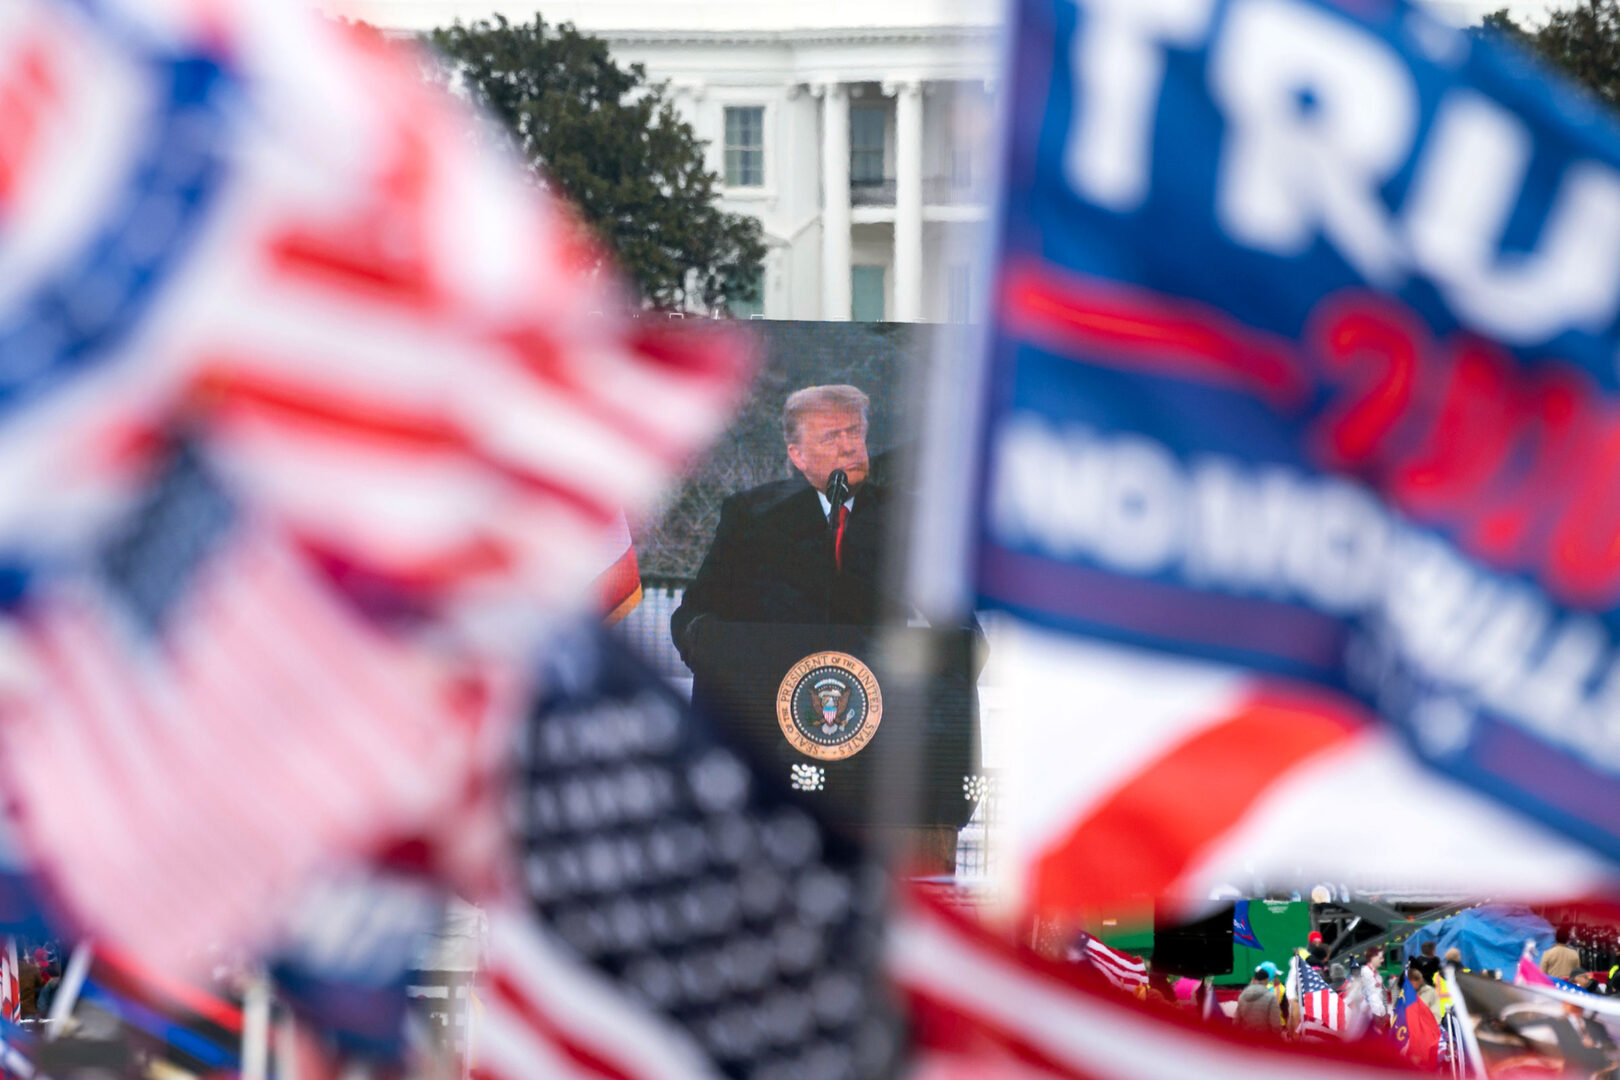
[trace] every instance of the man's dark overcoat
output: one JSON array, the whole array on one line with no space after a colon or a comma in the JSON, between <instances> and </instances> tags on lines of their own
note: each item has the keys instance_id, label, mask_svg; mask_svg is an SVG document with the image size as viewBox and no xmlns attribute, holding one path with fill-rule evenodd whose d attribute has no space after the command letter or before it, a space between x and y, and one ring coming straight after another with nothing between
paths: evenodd
<instances>
[{"instance_id":1,"label":"man's dark overcoat","mask_svg":"<svg viewBox=\"0 0 1620 1080\"><path fill-rule=\"evenodd\" d=\"M842 571L835 566L831 533L816 490L797 476L748 490L724 500L713 543L671 621L672 635L694 677L693 699L721 716L735 712L739 692L752 698L760 689L759 670L741 659L754 651L772 658L758 706L746 706L746 728L782 756L803 761L779 735L772 699L788 666L821 639L849 641L848 635L787 634L804 647L784 657L779 655L783 639L771 626L876 626L887 607L889 593L884 584L891 527L907 507L900 490L869 479L857 490L844 536ZM968 620L969 638L951 672L932 681L927 707L890 715L883 728L921 749L918 771L924 787L917 805L903 804L898 818L882 819L886 823L949 832L948 850L954 854L954 832L972 811L974 804L962 798L962 776L977 772L975 679L983 654L983 638L975 620ZM827 773L827 790L839 795L822 806L832 817L856 823L876 822L894 809L875 794L882 780L883 756L861 752L843 760L819 763Z\"/></svg>"},{"instance_id":2,"label":"man's dark overcoat","mask_svg":"<svg viewBox=\"0 0 1620 1080\"><path fill-rule=\"evenodd\" d=\"M715 537L696 576L671 620L672 637L690 666L692 648L701 637L703 627L692 628L702 615L730 622L873 625L878 621L880 568L884 557L893 499L884 487L869 481L856 491L843 542L843 571L835 567L831 535L818 493L798 475L790 479L768 483L725 499Z\"/></svg>"}]
</instances>

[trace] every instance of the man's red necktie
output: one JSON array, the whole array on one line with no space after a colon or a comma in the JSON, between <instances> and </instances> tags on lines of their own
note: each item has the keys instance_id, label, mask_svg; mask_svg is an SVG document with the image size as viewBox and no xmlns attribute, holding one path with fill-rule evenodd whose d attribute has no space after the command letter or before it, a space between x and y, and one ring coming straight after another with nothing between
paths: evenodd
<instances>
[{"instance_id":1,"label":"man's red necktie","mask_svg":"<svg viewBox=\"0 0 1620 1080\"><path fill-rule=\"evenodd\" d=\"M837 508L838 515L836 524L834 552L835 556L835 565L840 572L842 568L841 547L850 511L847 504L840 504Z\"/></svg>"}]
</instances>

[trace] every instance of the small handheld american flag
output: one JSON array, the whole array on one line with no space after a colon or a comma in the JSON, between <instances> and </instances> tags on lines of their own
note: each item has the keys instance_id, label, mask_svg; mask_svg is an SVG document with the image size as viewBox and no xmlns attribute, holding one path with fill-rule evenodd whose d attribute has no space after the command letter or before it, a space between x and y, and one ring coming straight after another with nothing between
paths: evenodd
<instances>
[{"instance_id":1,"label":"small handheld american flag","mask_svg":"<svg viewBox=\"0 0 1620 1080\"><path fill-rule=\"evenodd\" d=\"M1088 934L1081 933L1069 950L1070 958L1087 965L1114 986L1122 990L1133 991L1148 981L1146 963L1140 958L1110 947Z\"/></svg>"},{"instance_id":2,"label":"small handheld american flag","mask_svg":"<svg viewBox=\"0 0 1620 1080\"><path fill-rule=\"evenodd\" d=\"M1295 957L1293 961L1296 968L1300 1020L1296 1032L1301 1041L1329 1039L1342 1041L1347 1029L1347 1011L1343 998L1330 988L1317 969Z\"/></svg>"}]
</instances>

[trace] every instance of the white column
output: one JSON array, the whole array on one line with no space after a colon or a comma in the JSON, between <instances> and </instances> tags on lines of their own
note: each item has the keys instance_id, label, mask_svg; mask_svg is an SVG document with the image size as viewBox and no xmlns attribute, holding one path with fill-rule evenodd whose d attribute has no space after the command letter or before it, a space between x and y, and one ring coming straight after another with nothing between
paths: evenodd
<instances>
[{"instance_id":1,"label":"white column","mask_svg":"<svg viewBox=\"0 0 1620 1080\"><path fill-rule=\"evenodd\" d=\"M823 98L822 159L822 319L847 322L851 316L851 258L849 164L850 149L848 87L842 83L818 85L817 92Z\"/></svg>"},{"instance_id":2,"label":"white column","mask_svg":"<svg viewBox=\"0 0 1620 1080\"><path fill-rule=\"evenodd\" d=\"M894 234L894 320L899 321L919 321L922 317L923 286L922 87L916 80L894 84L896 100L896 151L895 155L896 199Z\"/></svg>"}]
</instances>

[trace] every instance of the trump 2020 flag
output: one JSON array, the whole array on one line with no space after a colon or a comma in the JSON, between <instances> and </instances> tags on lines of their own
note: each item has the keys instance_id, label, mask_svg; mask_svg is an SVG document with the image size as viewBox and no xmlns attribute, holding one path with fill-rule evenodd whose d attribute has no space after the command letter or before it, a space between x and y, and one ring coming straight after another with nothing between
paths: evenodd
<instances>
[{"instance_id":1,"label":"trump 2020 flag","mask_svg":"<svg viewBox=\"0 0 1620 1080\"><path fill-rule=\"evenodd\" d=\"M1008 614L999 642L1027 747L1005 805L1025 894L1078 909L1167 893L1202 899L1217 884L1380 878L1497 891L1589 889L1620 850L1620 376L1620 138L1610 116L1497 44L1449 27L1400 0L1019 0L1014 9L1002 209L978 444L984 463L976 497L958 510L974 601ZM1396 806L1425 823L1421 845L1389 835Z\"/></svg>"},{"instance_id":2,"label":"trump 2020 flag","mask_svg":"<svg viewBox=\"0 0 1620 1080\"><path fill-rule=\"evenodd\" d=\"M1234 901L1233 934L1234 944L1253 949L1260 950L1264 949L1253 929L1249 916L1250 900Z\"/></svg>"}]
</instances>

